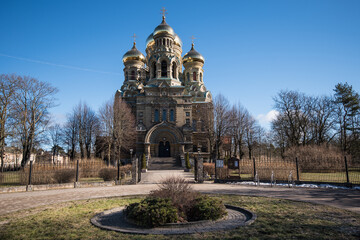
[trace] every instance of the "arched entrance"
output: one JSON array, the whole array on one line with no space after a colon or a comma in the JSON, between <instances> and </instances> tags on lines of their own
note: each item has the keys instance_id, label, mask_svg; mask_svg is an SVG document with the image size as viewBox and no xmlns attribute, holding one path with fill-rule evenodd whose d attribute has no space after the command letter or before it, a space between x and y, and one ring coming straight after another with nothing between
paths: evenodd
<instances>
[{"instance_id":1,"label":"arched entrance","mask_svg":"<svg viewBox=\"0 0 360 240\"><path fill-rule=\"evenodd\" d=\"M172 124L165 122L156 125L149 130L145 137L145 152L150 158L157 157L169 157L178 158L183 152L183 135L179 129Z\"/></svg>"},{"instance_id":2,"label":"arched entrance","mask_svg":"<svg viewBox=\"0 0 360 240\"><path fill-rule=\"evenodd\" d=\"M171 155L170 147L171 148L169 141L160 141L159 145L159 149L158 151L159 153L159 157L170 157Z\"/></svg>"}]
</instances>

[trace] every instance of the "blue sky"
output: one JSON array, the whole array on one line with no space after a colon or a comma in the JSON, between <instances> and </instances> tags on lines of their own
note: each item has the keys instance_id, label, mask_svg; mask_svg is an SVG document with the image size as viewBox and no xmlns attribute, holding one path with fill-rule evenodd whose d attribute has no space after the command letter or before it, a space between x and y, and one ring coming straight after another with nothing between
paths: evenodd
<instances>
[{"instance_id":1,"label":"blue sky","mask_svg":"<svg viewBox=\"0 0 360 240\"><path fill-rule=\"evenodd\" d=\"M122 59L123 54L132 47L132 34L137 33L137 48L145 54L145 41L147 37L161 21L160 9L164 7L168 10L167 21L183 41L183 54L190 50L192 34L196 37L195 48L205 57L204 80L207 87L215 96L219 93L223 94L233 103L240 101L267 128L266 115L271 115L273 107L273 98L281 89L298 90L311 95L332 94L333 87L339 82L347 82L352 85L356 91L360 92L360 1L340 0L336 1L326 0L294 0L204 1L82 1L34 1L0 0L0 73L15 73L21 75L28 75L51 83L60 90L57 96L59 105L51 110L57 121L62 122L69 111L80 101L85 101L96 110L120 88L124 79Z\"/></svg>"}]
</instances>

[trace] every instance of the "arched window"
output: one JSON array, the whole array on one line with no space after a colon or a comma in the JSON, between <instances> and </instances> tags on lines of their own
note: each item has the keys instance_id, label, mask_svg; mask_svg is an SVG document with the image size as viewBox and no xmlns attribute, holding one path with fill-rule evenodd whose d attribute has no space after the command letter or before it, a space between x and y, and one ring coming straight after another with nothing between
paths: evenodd
<instances>
[{"instance_id":1,"label":"arched window","mask_svg":"<svg viewBox=\"0 0 360 240\"><path fill-rule=\"evenodd\" d=\"M126 70L125 75L125 79L127 82L128 78L128 72Z\"/></svg>"},{"instance_id":2,"label":"arched window","mask_svg":"<svg viewBox=\"0 0 360 240\"><path fill-rule=\"evenodd\" d=\"M170 111L170 121L174 121L174 111L172 108Z\"/></svg>"},{"instance_id":3,"label":"arched window","mask_svg":"<svg viewBox=\"0 0 360 240\"><path fill-rule=\"evenodd\" d=\"M172 77L175 78L176 78L177 74L176 73L176 64L174 61L172 68Z\"/></svg>"},{"instance_id":4,"label":"arched window","mask_svg":"<svg viewBox=\"0 0 360 240\"><path fill-rule=\"evenodd\" d=\"M202 82L203 81L202 77L202 73L200 73L200 81Z\"/></svg>"},{"instance_id":5,"label":"arched window","mask_svg":"<svg viewBox=\"0 0 360 240\"><path fill-rule=\"evenodd\" d=\"M157 109L155 109L154 114L154 120L155 122L159 122L159 110Z\"/></svg>"},{"instance_id":6,"label":"arched window","mask_svg":"<svg viewBox=\"0 0 360 240\"><path fill-rule=\"evenodd\" d=\"M152 78L156 78L156 62L153 62L152 65Z\"/></svg>"},{"instance_id":7,"label":"arched window","mask_svg":"<svg viewBox=\"0 0 360 240\"><path fill-rule=\"evenodd\" d=\"M133 71L135 70L131 71L130 78L130 80L135 80L135 71Z\"/></svg>"},{"instance_id":8,"label":"arched window","mask_svg":"<svg viewBox=\"0 0 360 240\"><path fill-rule=\"evenodd\" d=\"M167 39L167 45L169 48L169 39Z\"/></svg>"},{"instance_id":9,"label":"arched window","mask_svg":"<svg viewBox=\"0 0 360 240\"><path fill-rule=\"evenodd\" d=\"M163 39L163 44L165 47L165 39Z\"/></svg>"},{"instance_id":10,"label":"arched window","mask_svg":"<svg viewBox=\"0 0 360 240\"><path fill-rule=\"evenodd\" d=\"M193 81L196 81L196 72L193 72Z\"/></svg>"},{"instance_id":11,"label":"arched window","mask_svg":"<svg viewBox=\"0 0 360 240\"><path fill-rule=\"evenodd\" d=\"M166 114L167 116L167 110L165 109L163 109L162 116L162 121L166 121L166 116L167 118Z\"/></svg>"},{"instance_id":12,"label":"arched window","mask_svg":"<svg viewBox=\"0 0 360 240\"><path fill-rule=\"evenodd\" d=\"M167 77L167 63L165 60L161 62L161 77Z\"/></svg>"},{"instance_id":13,"label":"arched window","mask_svg":"<svg viewBox=\"0 0 360 240\"><path fill-rule=\"evenodd\" d=\"M189 76L190 76L188 71L187 75L187 79L189 82L190 78Z\"/></svg>"},{"instance_id":14,"label":"arched window","mask_svg":"<svg viewBox=\"0 0 360 240\"><path fill-rule=\"evenodd\" d=\"M195 131L196 133L197 129L197 121L195 120L193 120L192 125L193 131Z\"/></svg>"}]
</instances>

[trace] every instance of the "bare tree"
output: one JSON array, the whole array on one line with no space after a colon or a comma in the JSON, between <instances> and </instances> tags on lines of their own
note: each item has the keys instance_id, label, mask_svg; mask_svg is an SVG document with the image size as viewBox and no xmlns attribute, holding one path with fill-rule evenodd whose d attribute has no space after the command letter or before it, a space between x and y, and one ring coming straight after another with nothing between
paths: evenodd
<instances>
[{"instance_id":1,"label":"bare tree","mask_svg":"<svg viewBox=\"0 0 360 240\"><path fill-rule=\"evenodd\" d=\"M69 156L71 160L74 160L76 156L76 151L78 140L78 125L77 120L76 113L74 110L72 113L67 116L67 120L63 128L63 138L64 142L67 146L68 157Z\"/></svg>"},{"instance_id":2,"label":"bare tree","mask_svg":"<svg viewBox=\"0 0 360 240\"><path fill-rule=\"evenodd\" d=\"M222 140L225 136L228 130L229 124L229 101L221 94L220 94L215 98L214 105L214 121L215 133L217 149L217 158L220 158L220 151L219 149L222 144Z\"/></svg>"},{"instance_id":3,"label":"bare tree","mask_svg":"<svg viewBox=\"0 0 360 240\"><path fill-rule=\"evenodd\" d=\"M74 115L76 118L76 123L78 124L77 128L79 148L80 150L80 155L82 159L86 158L90 158L91 156L92 149L94 145L95 137L98 131L99 122L95 112L85 103L80 102L74 109Z\"/></svg>"},{"instance_id":4,"label":"bare tree","mask_svg":"<svg viewBox=\"0 0 360 240\"><path fill-rule=\"evenodd\" d=\"M244 154L243 148L246 142L245 140L246 138L246 131L248 127L249 123L251 119L250 115L246 108L239 103L237 103L237 104L233 106L230 112L230 118L231 124L229 125L233 126L229 129L229 131L233 137L234 141L234 156L237 156L237 151L238 149L240 159L241 158L243 158Z\"/></svg>"},{"instance_id":5,"label":"bare tree","mask_svg":"<svg viewBox=\"0 0 360 240\"><path fill-rule=\"evenodd\" d=\"M61 145L63 141L63 132L61 127L60 124L55 124L51 126L50 126L48 130L50 137L50 138L52 145L52 160L55 165L55 156L59 154L59 150L61 149Z\"/></svg>"},{"instance_id":6,"label":"bare tree","mask_svg":"<svg viewBox=\"0 0 360 240\"><path fill-rule=\"evenodd\" d=\"M15 75L8 75L2 74L0 77L0 149L1 167L1 171L3 171L4 164L4 160L5 148L6 144L5 140L10 133L12 129L9 125L8 121L10 117L11 109L13 106L14 95L15 95L18 89L18 81L19 77Z\"/></svg>"},{"instance_id":7,"label":"bare tree","mask_svg":"<svg viewBox=\"0 0 360 240\"><path fill-rule=\"evenodd\" d=\"M100 132L102 139L106 146L107 156L107 160L109 165L111 161L111 151L114 140L114 104L113 97L112 99L106 102L100 107L99 112L100 128Z\"/></svg>"},{"instance_id":8,"label":"bare tree","mask_svg":"<svg viewBox=\"0 0 360 240\"><path fill-rule=\"evenodd\" d=\"M24 167L28 162L35 143L44 131L49 122L50 117L48 110L55 105L55 101L54 96L58 90L49 84L30 77L19 77L19 90L15 97L14 102L13 115L16 120L15 128L22 144L23 159L20 166Z\"/></svg>"},{"instance_id":9,"label":"bare tree","mask_svg":"<svg viewBox=\"0 0 360 240\"><path fill-rule=\"evenodd\" d=\"M116 95L114 102L114 140L115 144L118 154L118 160L121 161L121 153L122 149L128 149L134 146L136 136L135 119L132 113L130 108L125 101L123 101L119 95Z\"/></svg>"}]
</instances>

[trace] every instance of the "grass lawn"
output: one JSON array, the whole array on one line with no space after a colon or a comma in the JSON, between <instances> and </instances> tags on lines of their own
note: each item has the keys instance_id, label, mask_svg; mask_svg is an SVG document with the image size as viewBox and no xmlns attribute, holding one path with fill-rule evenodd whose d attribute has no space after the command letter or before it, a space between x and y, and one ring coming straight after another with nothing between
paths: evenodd
<instances>
[{"instance_id":1,"label":"grass lawn","mask_svg":"<svg viewBox=\"0 0 360 240\"><path fill-rule=\"evenodd\" d=\"M229 195L217 195L226 203L246 208L255 212L259 218L251 225L230 231L190 235L172 236L130 235L100 229L90 224L90 219L96 214L105 210L124 205L141 200L139 197L120 198L98 199L70 202L27 210L2 216L0 216L0 239L156 239L279 239L360 239L360 214L326 206L300 202L260 197L252 197Z\"/></svg>"}]
</instances>

